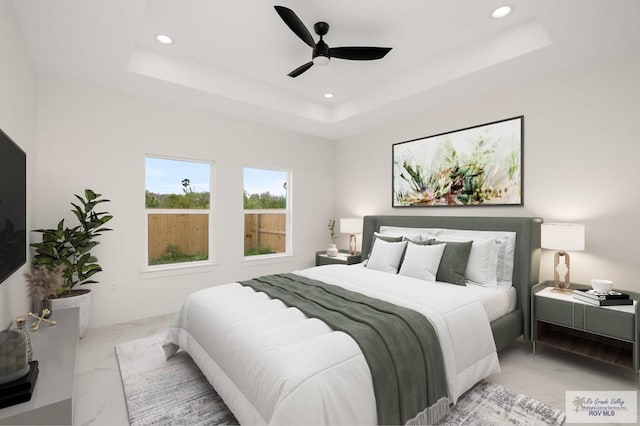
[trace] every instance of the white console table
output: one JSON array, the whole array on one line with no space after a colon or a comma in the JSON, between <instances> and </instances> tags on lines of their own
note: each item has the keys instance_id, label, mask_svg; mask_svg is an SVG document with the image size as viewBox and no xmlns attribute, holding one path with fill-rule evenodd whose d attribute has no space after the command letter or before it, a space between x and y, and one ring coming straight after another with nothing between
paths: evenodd
<instances>
[{"instance_id":1,"label":"white console table","mask_svg":"<svg viewBox=\"0 0 640 426\"><path fill-rule=\"evenodd\" d=\"M32 332L30 326L33 320L27 322L33 349L33 359L39 361L39 373L33 393L30 401L0 409L0 425L71 425L73 421L73 393L79 341L79 328L78 324L79 308L71 308L53 312L51 319L57 321L57 325L51 326L43 322L38 331Z\"/></svg>"}]
</instances>

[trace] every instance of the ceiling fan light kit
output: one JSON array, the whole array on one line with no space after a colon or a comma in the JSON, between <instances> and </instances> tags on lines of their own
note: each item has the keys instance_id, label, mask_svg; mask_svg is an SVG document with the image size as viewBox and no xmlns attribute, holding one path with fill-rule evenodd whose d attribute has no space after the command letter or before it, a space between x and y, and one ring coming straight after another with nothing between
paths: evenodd
<instances>
[{"instance_id":1,"label":"ceiling fan light kit","mask_svg":"<svg viewBox=\"0 0 640 426\"><path fill-rule=\"evenodd\" d=\"M288 27L306 44L312 48L312 61L306 63L297 68L287 75L294 78L305 72L314 65L324 65L328 64L331 58L336 58L350 60L375 60L383 58L392 48L362 46L330 48L323 39L330 27L328 23L321 21L314 24L314 31L321 39L316 43L311 34L306 27L294 12L289 8L282 6L274 6L275 10Z\"/></svg>"},{"instance_id":2,"label":"ceiling fan light kit","mask_svg":"<svg viewBox=\"0 0 640 426\"><path fill-rule=\"evenodd\" d=\"M312 61L314 65L316 65L321 66L326 65L330 62L330 58L327 56L317 55L319 56L315 56Z\"/></svg>"}]
</instances>

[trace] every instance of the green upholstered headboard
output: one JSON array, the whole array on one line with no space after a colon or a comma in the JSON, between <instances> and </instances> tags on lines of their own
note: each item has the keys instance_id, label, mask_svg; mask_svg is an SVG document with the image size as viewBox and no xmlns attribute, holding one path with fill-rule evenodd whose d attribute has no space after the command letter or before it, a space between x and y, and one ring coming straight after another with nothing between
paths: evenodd
<instances>
[{"instance_id":1,"label":"green upholstered headboard","mask_svg":"<svg viewBox=\"0 0 640 426\"><path fill-rule=\"evenodd\" d=\"M523 333L526 340L530 340L530 331L531 287L538 282L539 276L541 218L529 217L469 217L447 216L384 216L365 216L363 229L362 250L363 260L367 256L371 248L373 233L379 231L380 226L391 226L421 228L441 228L492 231L505 231L516 232L516 245L514 259L513 285L517 292L517 309L522 310L524 328Z\"/></svg>"}]
</instances>

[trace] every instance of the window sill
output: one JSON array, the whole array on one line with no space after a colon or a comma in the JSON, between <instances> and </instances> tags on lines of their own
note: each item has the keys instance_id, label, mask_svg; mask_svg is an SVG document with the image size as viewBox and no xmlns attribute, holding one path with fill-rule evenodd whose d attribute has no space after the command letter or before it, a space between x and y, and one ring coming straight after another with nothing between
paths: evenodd
<instances>
[{"instance_id":1,"label":"window sill","mask_svg":"<svg viewBox=\"0 0 640 426\"><path fill-rule=\"evenodd\" d=\"M141 273L143 279L148 279L168 277L191 274L195 274L211 272L217 270L217 264L210 262L203 262L201 263L193 263L186 265L182 265L178 264L153 267L148 267L139 272Z\"/></svg>"},{"instance_id":2,"label":"window sill","mask_svg":"<svg viewBox=\"0 0 640 426\"><path fill-rule=\"evenodd\" d=\"M294 258L291 254L283 253L279 254L259 255L244 257L242 262L244 266L259 266L268 264L287 263L292 262Z\"/></svg>"}]
</instances>

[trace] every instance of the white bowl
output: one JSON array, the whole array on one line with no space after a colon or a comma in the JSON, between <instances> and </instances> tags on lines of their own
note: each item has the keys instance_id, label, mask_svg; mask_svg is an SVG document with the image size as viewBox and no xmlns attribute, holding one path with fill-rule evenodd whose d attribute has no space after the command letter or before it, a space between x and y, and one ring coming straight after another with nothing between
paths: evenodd
<instances>
[{"instance_id":1,"label":"white bowl","mask_svg":"<svg viewBox=\"0 0 640 426\"><path fill-rule=\"evenodd\" d=\"M593 289L601 293L609 293L613 288L613 281L604 279L592 279L591 281L591 285Z\"/></svg>"}]
</instances>

